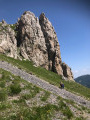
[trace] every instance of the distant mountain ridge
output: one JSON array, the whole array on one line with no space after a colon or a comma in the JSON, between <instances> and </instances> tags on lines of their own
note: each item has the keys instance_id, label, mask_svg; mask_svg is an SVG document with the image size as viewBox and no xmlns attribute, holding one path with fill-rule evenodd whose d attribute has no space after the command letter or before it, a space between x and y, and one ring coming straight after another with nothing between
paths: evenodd
<instances>
[{"instance_id":1,"label":"distant mountain ridge","mask_svg":"<svg viewBox=\"0 0 90 120\"><path fill-rule=\"evenodd\" d=\"M90 75L83 75L81 76L80 76L76 78L75 79L76 82L83 85L83 86L87 86L86 87L90 88Z\"/></svg>"}]
</instances>

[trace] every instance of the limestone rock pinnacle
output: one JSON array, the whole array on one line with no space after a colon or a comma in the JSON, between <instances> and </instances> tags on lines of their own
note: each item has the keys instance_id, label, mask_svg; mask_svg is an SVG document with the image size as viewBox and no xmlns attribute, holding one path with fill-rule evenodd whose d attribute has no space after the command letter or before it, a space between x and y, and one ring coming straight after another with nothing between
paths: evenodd
<instances>
[{"instance_id":1,"label":"limestone rock pinnacle","mask_svg":"<svg viewBox=\"0 0 90 120\"><path fill-rule=\"evenodd\" d=\"M15 33L13 29L11 29L11 28L3 19L1 23L0 21L0 53L6 54L8 56L12 57L16 59L17 57L17 41L15 37Z\"/></svg>"},{"instance_id":2,"label":"limestone rock pinnacle","mask_svg":"<svg viewBox=\"0 0 90 120\"><path fill-rule=\"evenodd\" d=\"M54 72L58 73L59 75L63 75L63 71L61 65L61 60L60 49L56 33L51 23L48 19L49 18L46 18L44 13L43 12L40 16L39 23L40 21L41 28L43 32L45 39L47 49L48 53L48 59L49 65L49 69L53 71Z\"/></svg>"},{"instance_id":3,"label":"limestone rock pinnacle","mask_svg":"<svg viewBox=\"0 0 90 120\"><path fill-rule=\"evenodd\" d=\"M20 43L19 47L20 45L20 54L21 54L23 58L33 61L36 66L42 66L47 69L48 69L48 58L47 49L45 43L45 39L43 33L41 29L41 26L40 26L38 18L36 18L34 14L28 11L27 12L23 12L25 13L23 14L18 22L18 30L20 35L19 37Z\"/></svg>"},{"instance_id":4,"label":"limestone rock pinnacle","mask_svg":"<svg viewBox=\"0 0 90 120\"><path fill-rule=\"evenodd\" d=\"M0 23L0 53L3 53L10 57L22 59L27 59L33 61L34 65L43 67L48 70L50 70L60 75L69 80L73 80L73 75L71 69L67 64L63 63L62 63L60 51L60 48L57 36L55 31L54 28L51 23L45 15L44 13L41 13L39 20L32 12L28 11L25 11L22 16L18 19L18 22L14 25L16 26L10 25L8 25L3 19ZM18 52L17 54L17 50L18 48ZM15 29L12 29L13 28Z\"/></svg>"}]
</instances>

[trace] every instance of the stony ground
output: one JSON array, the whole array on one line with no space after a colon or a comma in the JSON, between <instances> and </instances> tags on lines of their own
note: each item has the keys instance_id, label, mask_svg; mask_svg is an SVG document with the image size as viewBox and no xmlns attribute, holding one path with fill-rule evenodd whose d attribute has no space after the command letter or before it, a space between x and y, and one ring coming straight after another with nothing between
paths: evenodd
<instances>
[{"instance_id":1,"label":"stony ground","mask_svg":"<svg viewBox=\"0 0 90 120\"><path fill-rule=\"evenodd\" d=\"M75 102L88 108L90 108L90 101L88 101L84 98L76 95L72 93L65 90L66 89L61 89L57 87L52 85L45 81L40 79L35 76L25 72L25 71L22 70L17 68L17 67L10 64L6 62L2 61L0 61L0 68L4 68L2 69L9 71L13 74L19 76L25 80L26 80L34 84L35 85L39 86L39 87L51 92L52 93L53 93L62 97L63 98L73 100Z\"/></svg>"}]
</instances>

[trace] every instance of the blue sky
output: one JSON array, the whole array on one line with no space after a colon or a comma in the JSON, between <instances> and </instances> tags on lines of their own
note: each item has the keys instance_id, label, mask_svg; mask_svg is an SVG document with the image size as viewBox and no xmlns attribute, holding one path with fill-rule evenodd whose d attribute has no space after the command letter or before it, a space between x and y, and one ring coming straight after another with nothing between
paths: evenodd
<instances>
[{"instance_id":1,"label":"blue sky","mask_svg":"<svg viewBox=\"0 0 90 120\"><path fill-rule=\"evenodd\" d=\"M12 24L18 21L16 20L22 15L24 11L30 11L34 13L38 18L41 12L44 12L46 16L51 22L54 27L57 34L58 40L60 45L60 49L61 53L62 61L69 65L73 71L74 77L85 74L90 74L90 0L0 0L0 20L1 22L3 18L7 23Z\"/></svg>"}]
</instances>

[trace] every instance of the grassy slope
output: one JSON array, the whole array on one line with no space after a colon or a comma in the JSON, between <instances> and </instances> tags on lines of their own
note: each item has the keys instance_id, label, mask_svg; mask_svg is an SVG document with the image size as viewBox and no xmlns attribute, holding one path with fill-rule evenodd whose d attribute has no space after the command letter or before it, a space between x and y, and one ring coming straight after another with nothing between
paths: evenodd
<instances>
[{"instance_id":1,"label":"grassy slope","mask_svg":"<svg viewBox=\"0 0 90 120\"><path fill-rule=\"evenodd\" d=\"M67 81L62 80L61 78L62 77L50 71L47 71L46 69L39 67L37 67L33 66L33 63L29 61L27 61L21 60L23 61L18 60L8 57L7 57L4 55L0 54L0 60L6 61L13 64L14 66L15 64L18 68L23 69L27 71L28 73L32 72L31 73L36 75L38 77L42 78L44 80L48 81L50 83L59 87L60 80L61 81L64 83L65 87L66 90L70 91L85 97L89 99L90 99L90 89L83 86L75 82Z\"/></svg>"},{"instance_id":2,"label":"grassy slope","mask_svg":"<svg viewBox=\"0 0 90 120\"><path fill-rule=\"evenodd\" d=\"M84 107L83 108L79 106L77 107L74 102L67 100L63 99L60 97L56 96L56 101L58 101L57 104L54 104L46 100L50 97L51 93L50 93L39 88L34 85L33 85L22 79L18 76L15 76L11 74L12 73L6 71L2 69L0 69L0 120L52 120L53 117L54 119L58 117L60 119L65 120L85 120L83 117L83 112L85 112L89 113L90 111L88 110ZM78 117L74 115L69 106L68 106L69 104L74 107L77 108L77 112L78 110L81 112L79 117L78 115ZM41 93L39 92L43 92L43 93L39 99L36 96ZM55 113L59 113L61 115L57 116L57 114ZM33 101L33 104L29 104L30 102L32 103ZM55 97L54 98L55 100ZM39 104L41 105L38 105Z\"/></svg>"}]
</instances>

